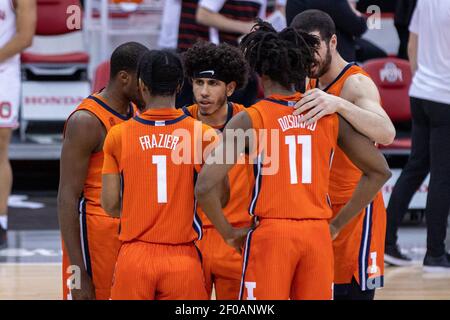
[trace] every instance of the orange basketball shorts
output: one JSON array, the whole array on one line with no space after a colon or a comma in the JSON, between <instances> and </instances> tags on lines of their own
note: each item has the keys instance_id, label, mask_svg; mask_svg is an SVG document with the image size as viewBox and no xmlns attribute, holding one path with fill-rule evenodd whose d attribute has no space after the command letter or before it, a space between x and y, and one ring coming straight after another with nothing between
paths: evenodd
<instances>
[{"instance_id":1,"label":"orange basketball shorts","mask_svg":"<svg viewBox=\"0 0 450 320\"><path fill-rule=\"evenodd\" d=\"M333 287L333 259L332 242L328 222L323 220L262 219L258 227L249 233L247 237L244 253L243 275L241 284L240 297L243 300L331 300Z\"/></svg>"},{"instance_id":2,"label":"orange basketball shorts","mask_svg":"<svg viewBox=\"0 0 450 320\"><path fill-rule=\"evenodd\" d=\"M216 229L212 227L205 227L202 240L198 241L197 245L202 255L202 263L205 276L205 281L208 297L211 297L213 284L214 285L216 298L218 300L237 300L239 297L242 269L242 256L233 248L225 243L222 237Z\"/></svg>"},{"instance_id":3,"label":"orange basketball shorts","mask_svg":"<svg viewBox=\"0 0 450 320\"><path fill-rule=\"evenodd\" d=\"M106 300L110 298L111 287L113 274L116 261L121 242L118 238L120 219L106 216L83 214L80 214L80 233L82 250L83 252L86 270L91 277L95 288L96 296L96 300ZM70 265L69 257L63 243L63 261L62 265L63 289L63 300L71 299L69 287L67 282L72 273L68 268Z\"/></svg>"},{"instance_id":4,"label":"orange basketball shorts","mask_svg":"<svg viewBox=\"0 0 450 320\"><path fill-rule=\"evenodd\" d=\"M367 207L344 228L333 242L333 246L335 263L335 276L334 280L337 290L339 284L350 284L353 276L360 285L362 291L374 289L384 286L384 258L386 223L386 212L382 195L380 192L375 198L371 204ZM332 205L333 213L336 215L345 204Z\"/></svg>"},{"instance_id":5,"label":"orange basketball shorts","mask_svg":"<svg viewBox=\"0 0 450 320\"><path fill-rule=\"evenodd\" d=\"M172 245L156 244L136 241L132 242L124 243L120 249L115 271L111 296L112 300L207 300L207 296L199 253L194 244L178 245Z\"/></svg>"}]
</instances>

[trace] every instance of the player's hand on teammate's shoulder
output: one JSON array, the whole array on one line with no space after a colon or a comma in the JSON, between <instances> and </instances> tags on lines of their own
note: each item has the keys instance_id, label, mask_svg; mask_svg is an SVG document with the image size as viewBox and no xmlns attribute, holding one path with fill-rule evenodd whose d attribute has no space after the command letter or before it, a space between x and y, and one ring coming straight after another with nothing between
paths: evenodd
<instances>
[{"instance_id":1,"label":"player's hand on teammate's shoulder","mask_svg":"<svg viewBox=\"0 0 450 320\"><path fill-rule=\"evenodd\" d=\"M229 237L225 239L226 243L234 248L241 254L243 249L244 243L248 233L252 228L250 227L246 227L244 228L233 228L233 229Z\"/></svg>"},{"instance_id":2,"label":"player's hand on teammate's shoulder","mask_svg":"<svg viewBox=\"0 0 450 320\"><path fill-rule=\"evenodd\" d=\"M88 274L86 274L81 276L80 284L80 288L78 289L72 289L71 291L71 295L73 300L94 300L96 299L95 288L92 282L92 280Z\"/></svg>"},{"instance_id":3,"label":"player's hand on teammate's shoulder","mask_svg":"<svg viewBox=\"0 0 450 320\"><path fill-rule=\"evenodd\" d=\"M294 115L298 115L303 114L303 118L302 121L308 124L314 123L324 116L332 114L338 112L341 98L327 93L319 89L316 88L306 91L301 100L296 103L294 107Z\"/></svg>"}]
</instances>

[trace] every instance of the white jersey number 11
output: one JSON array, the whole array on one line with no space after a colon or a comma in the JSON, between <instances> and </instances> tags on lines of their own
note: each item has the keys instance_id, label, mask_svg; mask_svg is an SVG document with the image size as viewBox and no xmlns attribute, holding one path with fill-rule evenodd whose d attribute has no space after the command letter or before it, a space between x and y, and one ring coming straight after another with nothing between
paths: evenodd
<instances>
[{"instance_id":1,"label":"white jersey number 11","mask_svg":"<svg viewBox=\"0 0 450 320\"><path fill-rule=\"evenodd\" d=\"M302 156L301 183L306 184L310 184L312 177L312 158L311 135L301 135L297 136L291 135L289 136L285 136L285 142L288 146L289 150L290 184L298 184L297 165L296 166L297 152L297 144L302 145Z\"/></svg>"}]
</instances>

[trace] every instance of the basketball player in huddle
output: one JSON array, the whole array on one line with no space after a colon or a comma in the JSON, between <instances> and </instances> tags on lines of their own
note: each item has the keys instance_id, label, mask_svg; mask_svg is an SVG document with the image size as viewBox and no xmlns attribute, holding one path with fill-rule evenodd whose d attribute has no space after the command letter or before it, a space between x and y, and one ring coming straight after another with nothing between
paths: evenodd
<instances>
[{"instance_id":1,"label":"basketball player in huddle","mask_svg":"<svg viewBox=\"0 0 450 320\"><path fill-rule=\"evenodd\" d=\"M242 229L233 227L226 219L221 209L219 193L210 191L225 178L234 164L225 161L227 154L239 155L251 146L250 155L256 155L254 190L249 213L255 215L259 222L258 226L248 233L245 243L244 260L240 297L247 300L286 299L333 299L333 256L332 239L371 201L391 174L384 158L369 140L357 132L342 118L334 114L306 126L300 123L301 116L292 116L293 106L303 96L294 89L309 73L315 62L315 54L320 45L317 37L288 28L278 34L269 24L260 22L255 30L243 39L241 46L250 65L261 77L266 98L237 115L225 126L222 143L213 151L213 156L222 161L207 162L200 173L196 186L196 194L200 204L208 217L226 241L240 251L243 242ZM331 222L332 213L328 197L330 170L334 153L338 145L363 173L352 197ZM235 143L236 136L243 136L236 129L254 130L244 144ZM269 154L273 160L273 154L278 154L278 161L268 162Z\"/></svg>"},{"instance_id":2,"label":"basketball player in huddle","mask_svg":"<svg viewBox=\"0 0 450 320\"><path fill-rule=\"evenodd\" d=\"M238 89L244 87L247 79L248 67L244 57L239 49L226 44L217 45L206 42L199 42L184 53L185 76L192 82L194 100L196 104L183 108L185 114L199 120L215 129L220 133L233 116L244 110L244 106L227 101L229 97ZM242 259L241 255L225 243L220 235L199 207L200 216L203 223L204 232L203 239L196 243L202 254L202 261L208 294L210 298L214 286L216 300L238 300L242 267ZM251 191L250 185L253 178L253 168L247 164L238 164L229 172L230 189L230 199L223 211L234 227L248 227L251 223L251 218L248 213Z\"/></svg>"},{"instance_id":3,"label":"basketball player in huddle","mask_svg":"<svg viewBox=\"0 0 450 320\"><path fill-rule=\"evenodd\" d=\"M171 52L154 50L145 55L140 63L139 76L139 89L145 103L140 115L115 127L109 132L104 145L105 158L103 172L102 206L112 217L121 217L120 239L123 243L120 250L115 271L111 299L168 300L176 300L207 299L201 260L194 241L202 236L202 227L197 215L194 194L195 181L208 148L212 148L217 135L213 129L188 116L181 109L175 109L176 95L181 88L184 77L182 63L178 56Z\"/></svg>"},{"instance_id":4,"label":"basketball player in huddle","mask_svg":"<svg viewBox=\"0 0 450 320\"><path fill-rule=\"evenodd\" d=\"M63 299L109 299L113 273L120 244L118 237L119 219L109 217L101 207L100 199L102 186L101 174L104 156L102 149L106 135L113 126L133 117L135 113L135 105L141 104L137 83L137 70L139 59L148 49L139 43L131 42L121 45L113 51L110 61L110 79L106 88L86 98L69 117L65 126L60 168L60 182L58 194L58 213L63 243ZM74 287L79 280L82 287Z\"/></svg>"},{"instance_id":5,"label":"basketball player in huddle","mask_svg":"<svg viewBox=\"0 0 450 320\"><path fill-rule=\"evenodd\" d=\"M304 97L296 105L295 115L304 114L303 121L307 124L313 123L326 115L337 113L345 119L358 131L372 141L383 144L390 144L395 136L395 128L381 105L379 92L367 73L355 63L346 62L336 50L337 40L334 22L327 13L317 10L308 10L297 15L291 23L291 27L319 37L320 45L318 57L319 63L311 70L309 82ZM372 202L348 225L344 228L333 242L335 262L335 286L334 293L335 299L370 300L374 298L375 289L384 286L384 250L386 223L386 212L382 195L380 191ZM339 146L335 151L330 177L330 195L334 218L350 200L356 189L362 173L352 162Z\"/></svg>"}]
</instances>

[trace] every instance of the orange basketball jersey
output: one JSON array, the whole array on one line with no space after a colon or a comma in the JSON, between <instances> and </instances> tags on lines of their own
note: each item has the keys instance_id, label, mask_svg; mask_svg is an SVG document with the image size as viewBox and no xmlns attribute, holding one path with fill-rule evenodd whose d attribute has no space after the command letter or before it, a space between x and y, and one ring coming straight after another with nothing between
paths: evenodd
<instances>
[{"instance_id":1,"label":"orange basketball jersey","mask_svg":"<svg viewBox=\"0 0 450 320\"><path fill-rule=\"evenodd\" d=\"M251 194L251 184L253 179L253 170L246 160L245 164L237 164L229 171L230 197L229 202L225 208L223 208L223 212L230 223L236 225L250 224L251 217L248 212L248 210ZM246 109L243 105L232 103L228 103L228 115L225 124L235 115ZM198 105L195 104L183 109L184 113L198 120ZM200 207L198 211L204 227L212 227L213 225L201 209ZM224 126L219 127L212 127L219 131L223 130Z\"/></svg>"},{"instance_id":2,"label":"orange basketball jersey","mask_svg":"<svg viewBox=\"0 0 450 320\"><path fill-rule=\"evenodd\" d=\"M102 150L91 155L87 174L83 190L83 194L79 202L86 206L86 214L109 216L106 214L101 206L100 202L102 179L102 171L104 155ZM136 111L133 105L130 104L129 114L126 117L120 114L106 104L99 95L93 94L82 101L75 111L68 117L68 119L76 112L82 110L90 111L102 124L107 132L114 126L127 120L134 116Z\"/></svg>"},{"instance_id":3,"label":"orange basketball jersey","mask_svg":"<svg viewBox=\"0 0 450 320\"><path fill-rule=\"evenodd\" d=\"M338 146L334 155L330 179L330 187L329 191L332 204L340 204L348 202L352 195L361 177L362 173L351 161ZM363 69L354 63L349 63L335 80L326 88L323 91L336 96L340 96L342 90L347 79L351 76L357 74L361 74L370 77ZM317 87L317 80L311 79L308 85L308 89Z\"/></svg>"},{"instance_id":4,"label":"orange basketball jersey","mask_svg":"<svg viewBox=\"0 0 450 320\"><path fill-rule=\"evenodd\" d=\"M102 183L103 151L99 151L91 154L89 162L88 170L84 184L83 191L79 201L80 227L83 255L87 272L91 277L96 290L96 299L109 299L110 295L110 286L115 263L120 243L118 239L118 219L113 219L105 213L100 203L101 187ZM82 101L75 111L70 115L68 119L76 112L82 110L88 111L96 117L102 124L107 132L115 125L120 123L132 117L136 111L134 107L130 105L129 113L126 117L118 113L106 104L99 95L93 94ZM63 282L63 299L70 299L69 290L67 283L70 275L67 271L70 261L63 242L63 267L62 272ZM108 250L104 249L108 246Z\"/></svg>"},{"instance_id":5,"label":"orange basketball jersey","mask_svg":"<svg viewBox=\"0 0 450 320\"><path fill-rule=\"evenodd\" d=\"M122 182L122 205L120 241L131 241L135 240L153 243L166 244L182 244L194 241L197 237L201 238L201 223L196 214L196 205L194 197L194 190L196 174L199 170L203 158L202 154L204 150L214 146L203 146L202 139L204 135L206 144L215 140L217 136L214 130L187 116L181 110L171 109L162 109L158 110L149 110L131 120L114 127L107 136L104 147L105 155L103 174L121 174Z\"/></svg>"},{"instance_id":6,"label":"orange basketball jersey","mask_svg":"<svg viewBox=\"0 0 450 320\"><path fill-rule=\"evenodd\" d=\"M233 116L242 111L246 109L245 108L244 106L240 104L228 102L227 105L227 118L224 124L220 126L216 127L217 126L210 126L213 128L217 130L222 131L225 126ZM197 104L195 104L182 108L183 112L188 115L198 120L199 108Z\"/></svg>"},{"instance_id":7,"label":"orange basketball jersey","mask_svg":"<svg viewBox=\"0 0 450 320\"><path fill-rule=\"evenodd\" d=\"M386 213L382 195L380 191L373 201L339 233L338 237L333 241L335 268L334 272L335 292L338 293L341 289L339 285L348 285L354 276L363 291L383 286L384 266L383 262L386 224ZM360 179L362 173L348 158L341 149L337 148L333 161L330 179L330 194L334 218L351 197ZM352 75L359 74L370 77L365 71L354 63L349 63L340 74L324 91L333 95L340 96L346 80ZM309 84L310 89L316 87L318 81L312 80Z\"/></svg>"},{"instance_id":8,"label":"orange basketball jersey","mask_svg":"<svg viewBox=\"0 0 450 320\"><path fill-rule=\"evenodd\" d=\"M251 118L254 127L258 132L258 157L255 172L256 179L250 209L250 213L263 218L302 219L328 219L332 216L328 196L328 185L332 155L336 148L339 128L337 115L327 116L317 122L307 126L300 123L301 117L292 115L293 107L296 102L302 98L300 93L290 96L282 96L274 95L259 102L246 110ZM261 129L268 129L264 133Z\"/></svg>"}]
</instances>

